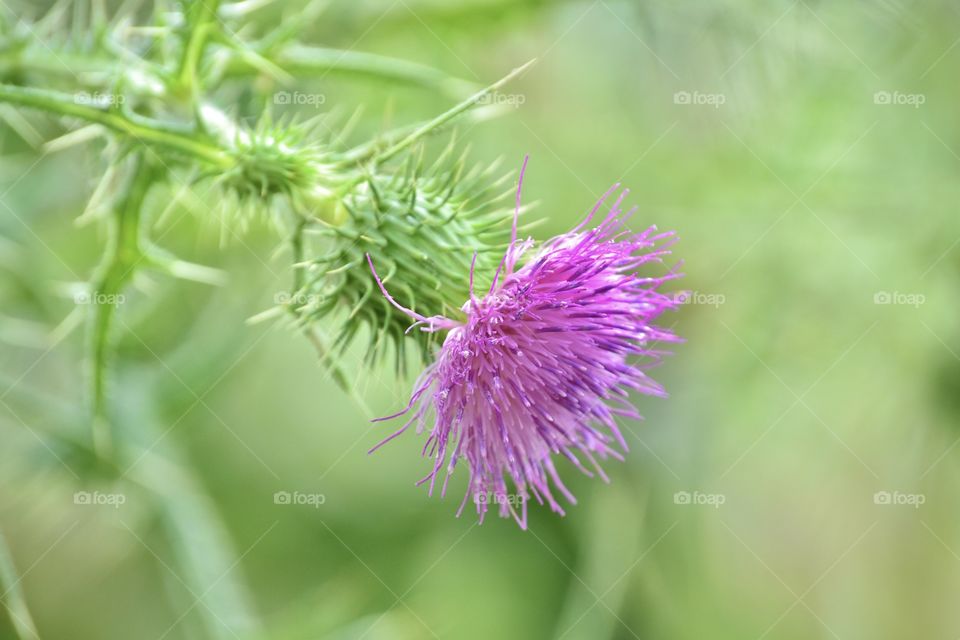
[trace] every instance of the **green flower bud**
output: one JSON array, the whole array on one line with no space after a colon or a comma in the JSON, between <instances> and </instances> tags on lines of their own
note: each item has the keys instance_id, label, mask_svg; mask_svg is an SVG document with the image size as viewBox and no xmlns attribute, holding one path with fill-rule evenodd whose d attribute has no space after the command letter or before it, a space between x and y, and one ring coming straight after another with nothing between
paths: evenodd
<instances>
[{"instance_id":1,"label":"green flower bud","mask_svg":"<svg viewBox=\"0 0 960 640\"><path fill-rule=\"evenodd\" d=\"M366 357L371 361L393 342L399 367L403 363L406 332L411 320L388 303L380 293L364 256L369 253L386 285L400 304L427 314L459 314L461 305L468 299L471 263L476 252L476 287L490 280L509 238L511 211L497 205L507 193L495 194L503 180L490 180L495 167L464 173L462 161L452 168L436 168L426 171L411 164L393 174L377 174L357 183L338 201L346 215L342 222L322 229L315 256L299 266L306 272L298 299L309 301L298 313L317 320L328 315L337 316L341 325L333 347L343 351L364 327L369 334L370 344ZM423 355L429 353L434 335L415 331L408 334L418 342Z\"/></svg>"},{"instance_id":2,"label":"green flower bud","mask_svg":"<svg viewBox=\"0 0 960 640\"><path fill-rule=\"evenodd\" d=\"M239 130L234 133L232 157L235 165L216 177L225 197L220 206L227 215L239 216L242 225L259 213L268 211L274 197L284 196L295 211L315 210L318 204L331 198L334 192L322 185L329 185L340 179L331 168L331 156L316 146L303 143L305 128L295 125L274 124L267 117L253 130ZM333 221L322 214L322 220Z\"/></svg>"}]
</instances>

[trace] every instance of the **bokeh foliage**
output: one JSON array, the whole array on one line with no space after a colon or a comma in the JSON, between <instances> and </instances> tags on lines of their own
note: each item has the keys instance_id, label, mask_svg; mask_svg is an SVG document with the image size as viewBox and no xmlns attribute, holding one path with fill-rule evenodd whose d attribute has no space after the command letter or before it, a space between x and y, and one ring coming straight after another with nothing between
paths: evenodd
<instances>
[{"instance_id":1,"label":"bokeh foliage","mask_svg":"<svg viewBox=\"0 0 960 640\"><path fill-rule=\"evenodd\" d=\"M672 393L668 401L641 400L645 423L630 426L628 463L608 467L612 485L570 479L580 502L564 520L536 510L527 534L507 522L455 520L456 500L431 500L411 485L427 468L412 437L368 457L364 452L387 433L368 419L400 409L411 381L388 367L361 369L362 343L349 350L347 366L364 372L345 395L306 344L271 326L245 323L289 289L289 255L277 256L274 230L255 221L246 236L220 247L221 224L209 218L217 197L203 185L153 224L169 251L230 274L216 289L143 273L118 311L117 372L109 400L132 445L151 454L126 461L118 484L86 453L82 333L60 325L75 306L69 284L87 276L100 259L104 240L96 225L72 226L103 174L85 146L47 154L31 145L63 133L58 122L4 107L0 167L0 381L0 526L11 550L0 571L23 576L3 600L49 638L233 637L294 638L565 638L950 638L960 634L954 599L960 584L958 457L958 221L957 11L952 3L719 2L706 7L663 2L403 2L334 2L317 19L297 20L296 2L282 3L301 41L391 56L443 70L413 86L355 71L308 75L294 50L285 61L299 91L329 96L322 109L363 107L353 138L432 117L462 96L462 82L481 85L534 56L540 61L521 81L503 88L504 117L459 131L479 162L532 156L524 191L548 220L539 237L568 229L615 179L632 188L640 221L678 230L691 303L679 311L676 331L688 339L656 374ZM125 493L121 507L75 505L72 496L78 490ZM320 507L275 505L277 491L325 495ZM682 491L724 495L720 508L674 503ZM921 507L875 504L874 493L923 494ZM255 15L265 25L276 25L284 8L267 6ZM898 96L923 96L923 104L896 103ZM10 617L2 618L0 635L15 633Z\"/></svg>"}]
</instances>

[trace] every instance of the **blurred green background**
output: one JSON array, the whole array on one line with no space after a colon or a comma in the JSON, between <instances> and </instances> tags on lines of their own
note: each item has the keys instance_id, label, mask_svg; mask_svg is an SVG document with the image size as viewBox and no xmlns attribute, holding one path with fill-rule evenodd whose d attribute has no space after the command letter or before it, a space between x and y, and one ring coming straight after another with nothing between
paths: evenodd
<instances>
[{"instance_id":1,"label":"blurred green background","mask_svg":"<svg viewBox=\"0 0 960 640\"><path fill-rule=\"evenodd\" d=\"M428 469L412 433L370 457L365 452L392 429L368 421L402 407L411 383L386 368L360 374L353 400L332 383L306 342L288 330L244 322L285 290L290 273L266 227L220 248L218 225L178 208L154 235L182 256L229 271L230 283L217 289L154 277L141 279L121 309L111 398L141 456L125 461L122 481L97 476L73 441L85 440L83 330L52 338L73 304L64 284L86 278L102 252L102 231L73 225L103 169L93 145L42 155L4 125L0 133L0 527L10 548L4 600L18 616L29 610L42 638L482 639L779 638L957 638L960 634L960 446L960 292L960 124L957 120L960 8L951 2L545 2L339 1L301 28L305 42L401 57L483 85L535 56L539 63L503 90L504 117L459 129L477 162L502 157L511 170L530 153L524 196L548 222L534 232L541 240L571 227L614 180L630 186L640 222L678 231L689 302L667 320L686 340L655 374L671 393L670 399L636 398L645 422L628 426L628 462L606 464L611 484L583 478L565 463L561 472L580 501L564 518L535 507L527 533L508 520L454 517L465 477L444 501L412 486ZM454 102L429 90L331 74L300 87L327 96L323 109L365 107L361 132L431 117ZM46 117L5 108L5 119L25 117L44 139L64 131ZM77 505L77 491L123 496L123 505ZM312 496L321 504L276 504L276 492ZM0 616L0 638L15 637L10 616ZM279 20L280 12L267 8L258 20ZM144 486L163 495L159 507Z\"/></svg>"}]
</instances>

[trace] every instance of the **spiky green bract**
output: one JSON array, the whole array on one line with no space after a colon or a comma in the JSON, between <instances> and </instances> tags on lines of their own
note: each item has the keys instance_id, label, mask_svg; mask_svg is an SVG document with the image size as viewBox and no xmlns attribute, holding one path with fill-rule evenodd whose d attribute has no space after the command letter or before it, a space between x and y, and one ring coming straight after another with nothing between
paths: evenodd
<instances>
[{"instance_id":1,"label":"spiky green bract","mask_svg":"<svg viewBox=\"0 0 960 640\"><path fill-rule=\"evenodd\" d=\"M340 178L335 177L331 169L332 154L316 145L305 142L310 136L310 126L293 123L274 123L266 116L254 130L237 130L233 135L231 158L234 166L215 177L224 197L219 206L226 215L238 217L243 226L255 215L268 212L275 196L284 196L294 211L305 215L310 212L328 221L323 208L316 205L332 195L328 186Z\"/></svg>"},{"instance_id":2,"label":"spiky green bract","mask_svg":"<svg viewBox=\"0 0 960 640\"><path fill-rule=\"evenodd\" d=\"M365 356L371 363L391 345L395 350L398 367L402 367L409 319L377 294L377 286L366 265L367 252L383 267L384 278L403 305L413 309L444 309L456 315L465 295L469 294L469 275L475 254L477 277L492 277L497 257L509 241L511 213L498 205L504 194L496 193L506 179L492 180L496 166L465 172L463 160L449 167L442 160L426 171L411 158L395 172L371 175L354 185L342 198L343 223L318 229L314 258L305 253L303 288L292 298L298 304L301 317L316 321L331 315L341 324L333 347L343 352L362 329L369 333L370 344ZM431 336L422 332L409 332L423 355L430 354Z\"/></svg>"}]
</instances>

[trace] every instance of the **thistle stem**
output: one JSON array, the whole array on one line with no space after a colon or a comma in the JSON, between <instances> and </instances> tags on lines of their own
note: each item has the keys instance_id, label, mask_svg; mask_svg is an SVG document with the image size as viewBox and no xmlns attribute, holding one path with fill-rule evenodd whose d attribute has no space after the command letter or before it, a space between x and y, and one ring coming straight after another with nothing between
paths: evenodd
<instances>
[{"instance_id":1,"label":"thistle stem","mask_svg":"<svg viewBox=\"0 0 960 640\"><path fill-rule=\"evenodd\" d=\"M59 115L78 118L93 123L99 124L117 132L125 134L137 141L160 146L187 154L197 159L220 168L229 168L234 164L228 152L207 142L194 139L192 130L121 111L113 107L84 104L76 96L59 92L0 83L0 102L4 102L37 109Z\"/></svg>"},{"instance_id":2,"label":"thistle stem","mask_svg":"<svg viewBox=\"0 0 960 640\"><path fill-rule=\"evenodd\" d=\"M403 151L425 136L433 132L474 106L486 97L522 73L537 61L534 59L515 69L498 81L479 91L450 109L422 125L402 139L378 154L374 158L374 162L385 162Z\"/></svg>"},{"instance_id":3,"label":"thistle stem","mask_svg":"<svg viewBox=\"0 0 960 640\"><path fill-rule=\"evenodd\" d=\"M438 90L446 95L457 98L469 95L477 90L478 86L468 81L453 77L431 67L392 57L362 52L295 44L289 44L278 49L268 57L279 67L289 74L300 77L316 74L340 73L404 83ZM249 72L250 66L241 58L235 58L226 71L231 76L240 76Z\"/></svg>"},{"instance_id":4,"label":"thistle stem","mask_svg":"<svg viewBox=\"0 0 960 640\"><path fill-rule=\"evenodd\" d=\"M108 246L93 278L89 298L90 309L89 334L91 359L90 368L93 447L101 460L110 460L113 455L113 436L107 401L107 382L110 351L110 333L125 286L132 278L142 258L140 222L143 204L148 191L156 179L156 170L139 154L133 158L130 177L124 194L112 213L110 224Z\"/></svg>"},{"instance_id":5,"label":"thistle stem","mask_svg":"<svg viewBox=\"0 0 960 640\"><path fill-rule=\"evenodd\" d=\"M197 78L200 61L210 36L216 27L218 19L217 12L221 0L193 0L187 9L186 16L189 32L180 62L177 80L179 85L179 89L196 101L197 97Z\"/></svg>"}]
</instances>

